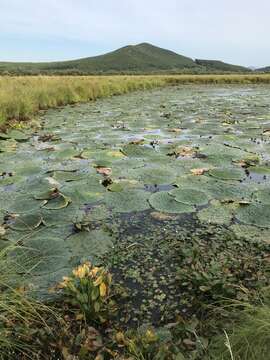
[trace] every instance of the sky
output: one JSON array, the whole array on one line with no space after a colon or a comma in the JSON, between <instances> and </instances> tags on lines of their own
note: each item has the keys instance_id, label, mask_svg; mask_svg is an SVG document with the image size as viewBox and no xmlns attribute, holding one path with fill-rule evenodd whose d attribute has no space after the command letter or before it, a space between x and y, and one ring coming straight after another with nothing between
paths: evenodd
<instances>
[{"instance_id":1,"label":"sky","mask_svg":"<svg viewBox=\"0 0 270 360\"><path fill-rule=\"evenodd\" d=\"M147 42L172 50L178 53L192 58L209 59L218 59L226 62L248 66L263 66L270 65L270 47L269 43L270 27L270 0L264 0L124 0L0 0L0 61L41 61L64 60L99 55L126 45Z\"/></svg>"}]
</instances>

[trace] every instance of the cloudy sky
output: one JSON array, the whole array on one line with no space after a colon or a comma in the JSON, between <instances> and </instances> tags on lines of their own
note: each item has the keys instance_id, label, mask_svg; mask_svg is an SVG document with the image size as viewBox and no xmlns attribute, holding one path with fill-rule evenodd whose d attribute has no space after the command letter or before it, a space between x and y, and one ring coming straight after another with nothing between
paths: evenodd
<instances>
[{"instance_id":1,"label":"cloudy sky","mask_svg":"<svg viewBox=\"0 0 270 360\"><path fill-rule=\"evenodd\" d=\"M125 45L143 42L149 42L193 58L221 59L227 62L246 65L259 66L270 65L270 46L269 42L270 28L270 0L264 0L122 0L0 0L0 61L39 61L60 60L91 56L107 52Z\"/></svg>"}]
</instances>

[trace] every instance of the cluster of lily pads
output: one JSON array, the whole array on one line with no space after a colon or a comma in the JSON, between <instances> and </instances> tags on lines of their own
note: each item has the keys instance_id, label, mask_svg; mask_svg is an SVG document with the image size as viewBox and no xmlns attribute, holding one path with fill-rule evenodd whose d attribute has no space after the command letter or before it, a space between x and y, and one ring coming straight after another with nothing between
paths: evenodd
<instances>
[{"instance_id":1,"label":"cluster of lily pads","mask_svg":"<svg viewBox=\"0 0 270 360\"><path fill-rule=\"evenodd\" d=\"M124 217L133 212L144 212L145 216L162 221L172 214L178 217L180 230L183 216L196 217L203 223L218 224L230 227L238 237L255 237L269 242L270 234L270 136L269 90L261 85L248 88L189 87L155 90L148 93L128 95L77 106L68 106L59 110L49 110L40 120L40 128L13 129L0 134L0 244L2 248L17 242L22 246L9 254L12 262L15 258L19 273L26 273L31 269L31 279L33 287L46 287L61 277L75 265L84 259L95 261L113 246L114 238L112 226L115 213Z\"/></svg>"}]
</instances>

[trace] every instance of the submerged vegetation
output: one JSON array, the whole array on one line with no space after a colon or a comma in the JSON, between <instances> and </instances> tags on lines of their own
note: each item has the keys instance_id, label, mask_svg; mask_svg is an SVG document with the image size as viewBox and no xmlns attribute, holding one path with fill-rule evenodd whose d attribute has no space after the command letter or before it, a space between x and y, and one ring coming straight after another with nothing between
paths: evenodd
<instances>
[{"instance_id":1,"label":"submerged vegetation","mask_svg":"<svg viewBox=\"0 0 270 360\"><path fill-rule=\"evenodd\" d=\"M203 75L147 76L101 76L97 77L85 76L55 76L47 77L43 76L31 77L0 77L0 126L7 126L16 121L28 120L37 115L39 111L75 103L92 101L104 97L123 94L137 90L142 90L169 85L173 85L190 83L199 84L227 84L236 83L241 84L264 83L270 83L270 75Z\"/></svg>"},{"instance_id":2,"label":"submerged vegetation","mask_svg":"<svg viewBox=\"0 0 270 360\"><path fill-rule=\"evenodd\" d=\"M213 359L266 360L269 353L269 253L270 247L269 138L270 132L269 85L255 84L259 77L166 77L69 78L1 78L2 95L9 86L15 98L2 107L3 121L10 125L0 135L0 245L3 253L0 259L0 274L7 276L1 280L0 328L0 345L6 358L27 358L24 352L33 359L158 360L208 360ZM148 92L140 92L78 105L74 104L144 88L153 89ZM39 113L38 121L21 124L20 120L31 118L41 109L49 110ZM227 86L232 82L242 82L246 85ZM8 339L22 341L22 348ZM1 343L1 338L8 343L7 351ZM215 82L222 84L217 86L200 85ZM262 81L269 82L270 78L265 76ZM177 85L161 89L166 84ZM69 104L63 108L50 108Z\"/></svg>"}]
</instances>

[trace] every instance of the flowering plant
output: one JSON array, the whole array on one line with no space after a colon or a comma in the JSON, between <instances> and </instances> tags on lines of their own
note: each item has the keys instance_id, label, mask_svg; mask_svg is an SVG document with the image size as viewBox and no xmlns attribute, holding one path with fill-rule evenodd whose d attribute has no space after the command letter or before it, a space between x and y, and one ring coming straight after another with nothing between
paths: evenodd
<instances>
[{"instance_id":1,"label":"flowering plant","mask_svg":"<svg viewBox=\"0 0 270 360\"><path fill-rule=\"evenodd\" d=\"M111 280L112 280L111 275L105 268L93 266L90 262L86 262L74 269L71 276L67 277L63 277L63 281L58 286L63 289L64 293L70 298L72 303L79 306L85 320L92 320L104 322L106 320L103 316L109 303L109 296Z\"/></svg>"}]
</instances>

